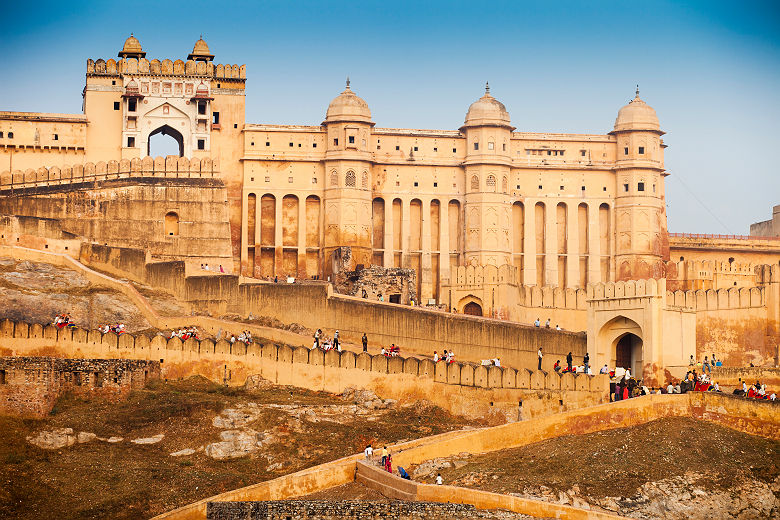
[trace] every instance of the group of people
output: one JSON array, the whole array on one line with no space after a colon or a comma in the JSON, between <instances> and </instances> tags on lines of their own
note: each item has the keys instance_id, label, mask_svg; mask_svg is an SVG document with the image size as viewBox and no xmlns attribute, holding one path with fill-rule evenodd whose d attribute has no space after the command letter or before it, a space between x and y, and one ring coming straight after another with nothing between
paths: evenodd
<instances>
[{"instance_id":1,"label":"group of people","mask_svg":"<svg viewBox=\"0 0 780 520\"><path fill-rule=\"evenodd\" d=\"M388 472L392 474L392 456L386 446L383 446L381 453L381 457L379 461L379 465ZM374 450L372 444L368 444L364 451L365 460L369 463L375 463ZM404 467L398 466L398 474L402 479L411 480L411 477L405 469ZM435 480L437 485L442 485L443 480L439 472Z\"/></svg>"},{"instance_id":2,"label":"group of people","mask_svg":"<svg viewBox=\"0 0 780 520\"><path fill-rule=\"evenodd\" d=\"M233 344L237 341L241 342L248 345L253 343L253 338L250 330L246 330L241 332L238 336L231 334L230 343Z\"/></svg>"},{"instance_id":3,"label":"group of people","mask_svg":"<svg viewBox=\"0 0 780 520\"><path fill-rule=\"evenodd\" d=\"M221 264L218 266L210 267L208 263L202 263L201 265L201 269L207 271L217 272L221 273L225 273L225 271L222 265Z\"/></svg>"},{"instance_id":4,"label":"group of people","mask_svg":"<svg viewBox=\"0 0 780 520\"><path fill-rule=\"evenodd\" d=\"M711 373L711 367L720 367L723 365L722 360L716 358L714 354L712 354L711 359L707 356L705 356L703 361L696 361L693 355L690 356L689 366L695 367L699 369L703 372Z\"/></svg>"},{"instance_id":5,"label":"group of people","mask_svg":"<svg viewBox=\"0 0 780 520\"><path fill-rule=\"evenodd\" d=\"M450 350L444 350L442 355L440 356L436 350L433 354L433 359L434 363L441 361L445 363L453 363L455 359L454 351Z\"/></svg>"},{"instance_id":6,"label":"group of people","mask_svg":"<svg viewBox=\"0 0 780 520\"><path fill-rule=\"evenodd\" d=\"M747 382L739 378L742 387L734 390L734 394L743 396L747 398L763 400L776 401L776 393L772 391L768 391L765 384L761 384L758 380L755 384L748 386Z\"/></svg>"},{"instance_id":7,"label":"group of people","mask_svg":"<svg viewBox=\"0 0 780 520\"><path fill-rule=\"evenodd\" d=\"M68 327L73 327L77 326L72 322L72 319L69 313L65 313L61 314L58 314L53 321L53 324L57 326L60 330L61 329L67 326Z\"/></svg>"},{"instance_id":8,"label":"group of people","mask_svg":"<svg viewBox=\"0 0 780 520\"><path fill-rule=\"evenodd\" d=\"M561 368L560 360L556 360L553 369L556 373L565 373L569 372L576 373L580 373L592 375L592 373L589 361L590 361L589 353L587 351L583 359L584 364L575 366L573 364L573 357L572 352L569 352L566 357L567 366L565 368ZM542 358L541 347L538 351L539 363L539 369L541 369L541 360ZM605 369L607 367L606 363L602 369L601 373L606 373Z\"/></svg>"},{"instance_id":9,"label":"group of people","mask_svg":"<svg viewBox=\"0 0 780 520\"><path fill-rule=\"evenodd\" d=\"M541 322L539 318L537 316L537 318L534 322L534 327L539 328L541 328ZM553 327L551 327L551 322L550 318L548 318L545 323L545 328L549 329ZM559 331L562 330L560 326L557 323L554 328Z\"/></svg>"},{"instance_id":10,"label":"group of people","mask_svg":"<svg viewBox=\"0 0 780 520\"><path fill-rule=\"evenodd\" d=\"M193 326L191 327L184 327L177 330L173 330L170 335L170 338L179 337L183 342L190 338L200 339L198 336L198 330Z\"/></svg>"},{"instance_id":11,"label":"group of people","mask_svg":"<svg viewBox=\"0 0 780 520\"><path fill-rule=\"evenodd\" d=\"M342 350L339 338L339 330L335 331L332 341L326 338L321 328L318 328L314 334L313 338L314 338L313 344L310 350L315 350L319 348L325 351L336 350L340 353Z\"/></svg>"},{"instance_id":12,"label":"group of people","mask_svg":"<svg viewBox=\"0 0 780 520\"><path fill-rule=\"evenodd\" d=\"M382 347L380 353L386 357L396 357L400 355L400 346L393 344L388 348Z\"/></svg>"},{"instance_id":13,"label":"group of people","mask_svg":"<svg viewBox=\"0 0 780 520\"><path fill-rule=\"evenodd\" d=\"M107 324L103 326L98 328L98 329L102 334L106 334L110 332L120 335L125 332L125 326L123 323L119 323L114 326Z\"/></svg>"}]
</instances>

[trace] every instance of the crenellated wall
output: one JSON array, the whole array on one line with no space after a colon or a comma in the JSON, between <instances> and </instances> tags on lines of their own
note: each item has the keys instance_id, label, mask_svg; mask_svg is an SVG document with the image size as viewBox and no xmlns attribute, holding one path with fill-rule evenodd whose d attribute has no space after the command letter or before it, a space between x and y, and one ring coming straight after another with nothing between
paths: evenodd
<instances>
[{"instance_id":1,"label":"crenellated wall","mask_svg":"<svg viewBox=\"0 0 780 520\"><path fill-rule=\"evenodd\" d=\"M96 60L87 59L87 75L104 76L115 76L132 74L145 75L180 76L204 76L209 78L246 79L246 65L215 64L211 61L207 62L191 60L150 59L144 58L123 58L118 60L112 59L105 60L101 58Z\"/></svg>"},{"instance_id":2,"label":"crenellated wall","mask_svg":"<svg viewBox=\"0 0 780 520\"><path fill-rule=\"evenodd\" d=\"M519 401L525 418L607 401L609 382L607 375L589 376L481 365L459 362L447 364L409 356L388 358L380 354L313 350L269 343L244 344L239 342L170 338L108 333L12 321L7 319L0 322L0 351L8 355L21 356L45 355L72 358L109 358L159 360L162 367L162 378L181 378L196 374L222 382L227 369L229 384L243 384L248 376L258 374L277 384L338 393L349 387L370 388L385 398L408 399L427 399L455 413L476 417L499 415L508 420L517 420Z\"/></svg>"}]
</instances>

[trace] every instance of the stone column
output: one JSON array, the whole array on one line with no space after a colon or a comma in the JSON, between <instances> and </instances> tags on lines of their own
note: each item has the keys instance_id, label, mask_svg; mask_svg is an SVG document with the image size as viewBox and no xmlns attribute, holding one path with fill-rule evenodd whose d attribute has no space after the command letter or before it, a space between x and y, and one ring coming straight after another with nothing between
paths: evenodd
<instances>
[{"instance_id":1,"label":"stone column","mask_svg":"<svg viewBox=\"0 0 780 520\"><path fill-rule=\"evenodd\" d=\"M535 218L535 201L527 199L524 206L524 240L523 263L522 284L530 286L536 285L536 253Z\"/></svg>"},{"instance_id":2,"label":"stone column","mask_svg":"<svg viewBox=\"0 0 780 520\"><path fill-rule=\"evenodd\" d=\"M306 277L306 199L299 196L298 218L297 257L298 272L297 277Z\"/></svg>"},{"instance_id":3,"label":"stone column","mask_svg":"<svg viewBox=\"0 0 780 520\"><path fill-rule=\"evenodd\" d=\"M246 275L253 276L253 272L254 267L247 265L248 259L248 246L249 248L247 233L248 235L248 193L244 192L242 196L241 225L241 240L240 273Z\"/></svg>"},{"instance_id":4,"label":"stone column","mask_svg":"<svg viewBox=\"0 0 780 520\"><path fill-rule=\"evenodd\" d=\"M449 219L449 200L440 200L440 210L439 229L440 233L439 250L439 259L440 285L449 282L451 277L450 268L450 252ZM439 294L439 301L443 300L442 294Z\"/></svg>"},{"instance_id":5,"label":"stone column","mask_svg":"<svg viewBox=\"0 0 780 520\"><path fill-rule=\"evenodd\" d=\"M601 262L599 216L599 206L597 202L588 205L588 284L594 284L601 282Z\"/></svg>"},{"instance_id":6,"label":"stone column","mask_svg":"<svg viewBox=\"0 0 780 520\"><path fill-rule=\"evenodd\" d=\"M422 199L421 208L421 218L422 222L421 237L421 266L419 274L421 278L420 289L420 295L417 296L420 303L426 302L433 296L432 280L431 237L431 217L430 213L431 209L430 199Z\"/></svg>"},{"instance_id":7,"label":"stone column","mask_svg":"<svg viewBox=\"0 0 780 520\"><path fill-rule=\"evenodd\" d=\"M545 271L544 284L550 286L557 286L558 282L558 258L557 221L557 205L553 203L545 203Z\"/></svg>"},{"instance_id":8,"label":"stone column","mask_svg":"<svg viewBox=\"0 0 780 520\"><path fill-rule=\"evenodd\" d=\"M388 201L385 197L384 202L384 250L383 259L384 267L388 268L394 266L394 229L393 206L392 198Z\"/></svg>"},{"instance_id":9,"label":"stone column","mask_svg":"<svg viewBox=\"0 0 780 520\"><path fill-rule=\"evenodd\" d=\"M275 224L274 228L275 232L274 241L275 262L274 269L274 275L278 275L281 271L283 256L283 247L282 210L283 196L280 194L275 197Z\"/></svg>"},{"instance_id":10,"label":"stone column","mask_svg":"<svg viewBox=\"0 0 780 520\"><path fill-rule=\"evenodd\" d=\"M575 288L579 285L580 277L579 235L578 214L578 205L574 204L567 204L567 222L566 226L567 230L566 236L567 240L566 249L567 254L566 267L567 271L566 276L566 288Z\"/></svg>"},{"instance_id":11,"label":"stone column","mask_svg":"<svg viewBox=\"0 0 780 520\"><path fill-rule=\"evenodd\" d=\"M401 263L401 267L407 268L411 268L409 253L411 229L410 224L410 199L402 199L401 202L402 211L401 224L401 246L402 252Z\"/></svg>"}]
</instances>

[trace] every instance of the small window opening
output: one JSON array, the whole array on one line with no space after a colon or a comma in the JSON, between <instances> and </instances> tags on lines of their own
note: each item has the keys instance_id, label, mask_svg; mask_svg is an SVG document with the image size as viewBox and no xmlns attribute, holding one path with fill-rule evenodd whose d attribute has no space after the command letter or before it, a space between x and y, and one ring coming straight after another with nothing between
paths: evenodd
<instances>
[{"instance_id":1,"label":"small window opening","mask_svg":"<svg viewBox=\"0 0 780 520\"><path fill-rule=\"evenodd\" d=\"M58 139L58 134L55 133L53 136L53 140L57 141Z\"/></svg>"},{"instance_id":2,"label":"small window opening","mask_svg":"<svg viewBox=\"0 0 780 520\"><path fill-rule=\"evenodd\" d=\"M133 98L128 101L128 111L133 112L137 111L136 110L137 104L137 100Z\"/></svg>"},{"instance_id":3,"label":"small window opening","mask_svg":"<svg viewBox=\"0 0 780 520\"><path fill-rule=\"evenodd\" d=\"M313 148L316 148L317 147L317 143L313 143Z\"/></svg>"},{"instance_id":4,"label":"small window opening","mask_svg":"<svg viewBox=\"0 0 780 520\"><path fill-rule=\"evenodd\" d=\"M3 132L0 132L0 138L3 138Z\"/></svg>"},{"instance_id":5,"label":"small window opening","mask_svg":"<svg viewBox=\"0 0 780 520\"><path fill-rule=\"evenodd\" d=\"M416 187L420 186L419 185L419 184L416 180L414 183L415 188Z\"/></svg>"},{"instance_id":6,"label":"small window opening","mask_svg":"<svg viewBox=\"0 0 780 520\"><path fill-rule=\"evenodd\" d=\"M292 143L291 141L289 144L289 147L293 147L294 145L293 141Z\"/></svg>"},{"instance_id":7,"label":"small window opening","mask_svg":"<svg viewBox=\"0 0 780 520\"><path fill-rule=\"evenodd\" d=\"M564 186L560 186L560 191L563 191L564 190Z\"/></svg>"},{"instance_id":8,"label":"small window opening","mask_svg":"<svg viewBox=\"0 0 780 520\"><path fill-rule=\"evenodd\" d=\"M581 191L585 191L586 187L584 185L582 186L581 187Z\"/></svg>"},{"instance_id":9,"label":"small window opening","mask_svg":"<svg viewBox=\"0 0 780 520\"><path fill-rule=\"evenodd\" d=\"M128 137L127 142L127 146L128 148L132 148L135 147L135 137Z\"/></svg>"},{"instance_id":10,"label":"small window opening","mask_svg":"<svg viewBox=\"0 0 780 520\"><path fill-rule=\"evenodd\" d=\"M603 188L603 192L604 190L606 193L607 189L605 185Z\"/></svg>"},{"instance_id":11,"label":"small window opening","mask_svg":"<svg viewBox=\"0 0 780 520\"><path fill-rule=\"evenodd\" d=\"M628 184L624 184L624 191L627 192L629 191L629 186Z\"/></svg>"},{"instance_id":12,"label":"small window opening","mask_svg":"<svg viewBox=\"0 0 780 520\"><path fill-rule=\"evenodd\" d=\"M338 146L338 138L334 138L333 140L333 144L334 146Z\"/></svg>"},{"instance_id":13,"label":"small window opening","mask_svg":"<svg viewBox=\"0 0 780 520\"><path fill-rule=\"evenodd\" d=\"M165 236L177 236L179 233L179 215L175 212L168 212L165 216L164 224L165 228Z\"/></svg>"},{"instance_id":14,"label":"small window opening","mask_svg":"<svg viewBox=\"0 0 780 520\"><path fill-rule=\"evenodd\" d=\"M265 147L270 147L270 142L266 141L265 145L267 146Z\"/></svg>"},{"instance_id":15,"label":"small window opening","mask_svg":"<svg viewBox=\"0 0 780 520\"><path fill-rule=\"evenodd\" d=\"M418 151L418 147L416 146L414 146L414 151Z\"/></svg>"},{"instance_id":16,"label":"small window opening","mask_svg":"<svg viewBox=\"0 0 780 520\"><path fill-rule=\"evenodd\" d=\"M14 133L9 131L7 135L7 136L9 139L13 139L14 137Z\"/></svg>"},{"instance_id":17,"label":"small window opening","mask_svg":"<svg viewBox=\"0 0 780 520\"><path fill-rule=\"evenodd\" d=\"M479 144L480 143L476 142L474 144L474 150L479 150Z\"/></svg>"},{"instance_id":18,"label":"small window opening","mask_svg":"<svg viewBox=\"0 0 780 520\"><path fill-rule=\"evenodd\" d=\"M112 86L115 86L116 85L116 81L114 80L112 80Z\"/></svg>"},{"instance_id":19,"label":"small window opening","mask_svg":"<svg viewBox=\"0 0 780 520\"><path fill-rule=\"evenodd\" d=\"M237 129L237 125L238 127L237 123L234 123L234 129Z\"/></svg>"},{"instance_id":20,"label":"small window opening","mask_svg":"<svg viewBox=\"0 0 780 520\"><path fill-rule=\"evenodd\" d=\"M355 137L353 136L348 136L348 140L349 144L354 144L355 142Z\"/></svg>"},{"instance_id":21,"label":"small window opening","mask_svg":"<svg viewBox=\"0 0 780 520\"><path fill-rule=\"evenodd\" d=\"M120 110L120 102L114 102L113 105L113 109L116 111Z\"/></svg>"},{"instance_id":22,"label":"small window opening","mask_svg":"<svg viewBox=\"0 0 780 520\"><path fill-rule=\"evenodd\" d=\"M437 152L438 151L437 147L434 147L433 150L435 152Z\"/></svg>"},{"instance_id":23,"label":"small window opening","mask_svg":"<svg viewBox=\"0 0 780 520\"><path fill-rule=\"evenodd\" d=\"M493 150L494 148L494 144L493 142L489 142L488 145L488 150Z\"/></svg>"},{"instance_id":24,"label":"small window opening","mask_svg":"<svg viewBox=\"0 0 780 520\"><path fill-rule=\"evenodd\" d=\"M400 146L396 145L395 149L396 151L400 150Z\"/></svg>"},{"instance_id":25,"label":"small window opening","mask_svg":"<svg viewBox=\"0 0 780 520\"><path fill-rule=\"evenodd\" d=\"M580 153L583 158L586 154L586 150L580 150Z\"/></svg>"},{"instance_id":26,"label":"small window opening","mask_svg":"<svg viewBox=\"0 0 780 520\"><path fill-rule=\"evenodd\" d=\"M682 256L680 256L679 261L682 262L684 261L684 257Z\"/></svg>"},{"instance_id":27,"label":"small window opening","mask_svg":"<svg viewBox=\"0 0 780 520\"><path fill-rule=\"evenodd\" d=\"M454 153L456 153L456 148L453 148L452 151Z\"/></svg>"},{"instance_id":28,"label":"small window opening","mask_svg":"<svg viewBox=\"0 0 780 520\"><path fill-rule=\"evenodd\" d=\"M629 151L629 149L630 148L626 147L624 149L624 155L628 155Z\"/></svg>"},{"instance_id":29,"label":"small window opening","mask_svg":"<svg viewBox=\"0 0 780 520\"><path fill-rule=\"evenodd\" d=\"M197 142L197 149L200 150L205 150L205 140L203 139L198 139Z\"/></svg>"},{"instance_id":30,"label":"small window opening","mask_svg":"<svg viewBox=\"0 0 780 520\"><path fill-rule=\"evenodd\" d=\"M645 152L645 148L642 146L641 145L638 149L638 153L640 154L644 154Z\"/></svg>"},{"instance_id":31,"label":"small window opening","mask_svg":"<svg viewBox=\"0 0 780 520\"><path fill-rule=\"evenodd\" d=\"M639 182L638 185L638 191L643 192L645 188L645 186L644 182Z\"/></svg>"},{"instance_id":32,"label":"small window opening","mask_svg":"<svg viewBox=\"0 0 780 520\"><path fill-rule=\"evenodd\" d=\"M213 124L219 124L220 122L220 113L215 111L212 115L214 117L212 118Z\"/></svg>"},{"instance_id":33,"label":"small window opening","mask_svg":"<svg viewBox=\"0 0 780 520\"><path fill-rule=\"evenodd\" d=\"M434 182L433 185L433 187L438 187L438 183L436 182Z\"/></svg>"},{"instance_id":34,"label":"small window opening","mask_svg":"<svg viewBox=\"0 0 780 520\"><path fill-rule=\"evenodd\" d=\"M542 190L543 189L543 185L538 185L538 189Z\"/></svg>"},{"instance_id":35,"label":"small window opening","mask_svg":"<svg viewBox=\"0 0 780 520\"><path fill-rule=\"evenodd\" d=\"M201 115L205 115L206 113L206 103L201 101L201 102L198 103L198 114Z\"/></svg>"}]
</instances>

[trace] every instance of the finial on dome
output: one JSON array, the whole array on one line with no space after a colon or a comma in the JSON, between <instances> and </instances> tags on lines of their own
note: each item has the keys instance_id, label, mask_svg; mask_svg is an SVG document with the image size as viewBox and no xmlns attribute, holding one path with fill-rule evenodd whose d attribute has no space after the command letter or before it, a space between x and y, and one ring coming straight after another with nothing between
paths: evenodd
<instances>
[{"instance_id":1,"label":"finial on dome","mask_svg":"<svg viewBox=\"0 0 780 520\"><path fill-rule=\"evenodd\" d=\"M639 86L637 83L636 88L636 98L639 98Z\"/></svg>"},{"instance_id":2,"label":"finial on dome","mask_svg":"<svg viewBox=\"0 0 780 520\"><path fill-rule=\"evenodd\" d=\"M346 89L349 90L350 90L350 80L348 75L346 78Z\"/></svg>"},{"instance_id":3,"label":"finial on dome","mask_svg":"<svg viewBox=\"0 0 780 520\"><path fill-rule=\"evenodd\" d=\"M490 90L489 83L490 82L486 81L485 89L485 93L488 94L490 93Z\"/></svg>"}]
</instances>

